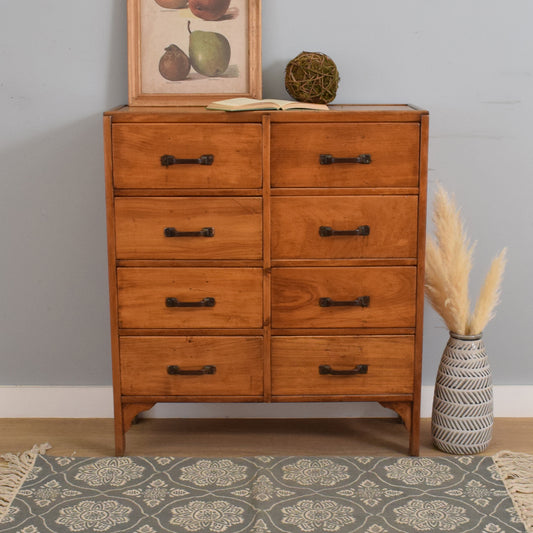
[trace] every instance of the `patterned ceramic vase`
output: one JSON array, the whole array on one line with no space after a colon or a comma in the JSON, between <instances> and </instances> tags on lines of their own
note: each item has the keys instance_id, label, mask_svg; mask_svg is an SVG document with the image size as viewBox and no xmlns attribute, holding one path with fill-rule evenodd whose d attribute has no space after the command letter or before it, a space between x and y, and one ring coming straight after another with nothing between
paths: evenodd
<instances>
[{"instance_id":1,"label":"patterned ceramic vase","mask_svg":"<svg viewBox=\"0 0 533 533\"><path fill-rule=\"evenodd\" d=\"M482 335L464 336L450 332L450 337L443 354L437 375L434 395L432 419L432 434L433 444L442 451L453 454L475 454L484 451L492 439L493 421L493 392L491 371Z\"/></svg>"}]
</instances>

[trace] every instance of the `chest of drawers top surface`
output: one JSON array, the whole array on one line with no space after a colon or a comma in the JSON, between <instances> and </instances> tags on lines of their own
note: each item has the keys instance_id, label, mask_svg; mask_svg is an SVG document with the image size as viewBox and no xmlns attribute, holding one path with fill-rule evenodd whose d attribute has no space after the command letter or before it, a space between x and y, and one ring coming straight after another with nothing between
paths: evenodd
<instances>
[{"instance_id":1,"label":"chest of drawers top surface","mask_svg":"<svg viewBox=\"0 0 533 533\"><path fill-rule=\"evenodd\" d=\"M262 115L269 115L273 121L287 122L298 121L329 121L328 116L335 121L344 120L349 122L354 120L371 121L391 120L396 121L418 121L421 115L427 115L428 111L409 104L335 104L328 107L330 111L309 111L303 110L281 111L267 111L269 110L239 112L209 111L200 106L160 107L132 107L125 105L114 108L105 112L103 116L112 116L114 121L121 122L140 122L205 121L212 120L230 122L261 122Z\"/></svg>"}]
</instances>

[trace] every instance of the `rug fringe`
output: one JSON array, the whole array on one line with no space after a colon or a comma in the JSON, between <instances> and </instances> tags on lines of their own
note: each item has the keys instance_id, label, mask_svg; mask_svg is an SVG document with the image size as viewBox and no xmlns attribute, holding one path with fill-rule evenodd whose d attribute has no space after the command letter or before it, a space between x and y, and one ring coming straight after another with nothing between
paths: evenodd
<instances>
[{"instance_id":1,"label":"rug fringe","mask_svg":"<svg viewBox=\"0 0 533 533\"><path fill-rule=\"evenodd\" d=\"M34 445L32 449L19 454L13 454L9 453L0 456L3 461L0 461L0 521L6 516L13 501L32 468L38 455L43 454L52 447L47 443L38 445Z\"/></svg>"},{"instance_id":2,"label":"rug fringe","mask_svg":"<svg viewBox=\"0 0 533 533\"><path fill-rule=\"evenodd\" d=\"M528 533L533 533L533 455L508 451L500 451L493 458L516 509L525 526Z\"/></svg>"}]
</instances>

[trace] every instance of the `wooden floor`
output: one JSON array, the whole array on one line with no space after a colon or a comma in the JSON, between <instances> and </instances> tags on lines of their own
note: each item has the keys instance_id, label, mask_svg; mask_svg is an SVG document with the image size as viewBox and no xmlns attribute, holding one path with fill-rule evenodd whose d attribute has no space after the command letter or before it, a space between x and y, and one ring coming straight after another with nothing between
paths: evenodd
<instances>
[{"instance_id":1,"label":"wooden floor","mask_svg":"<svg viewBox=\"0 0 533 533\"><path fill-rule=\"evenodd\" d=\"M307 419L303 420L265 419L141 419L126 435L126 451L127 455L214 457L218 456L289 455L330 455L399 456L407 454L408 437L405 428L396 419ZM0 419L0 453L25 451L34 445L47 442L53 447L47 453L60 456L114 456L113 419ZM503 449L533 454L533 419L502 418L496 420L493 439L484 455L491 455ZM432 447L430 432L430 420L424 418L421 425L421 456L445 455Z\"/></svg>"}]
</instances>

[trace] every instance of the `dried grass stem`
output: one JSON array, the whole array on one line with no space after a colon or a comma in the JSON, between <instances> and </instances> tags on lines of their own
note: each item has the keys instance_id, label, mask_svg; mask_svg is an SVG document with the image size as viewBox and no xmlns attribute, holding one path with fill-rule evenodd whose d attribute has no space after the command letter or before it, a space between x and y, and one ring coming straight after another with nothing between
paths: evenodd
<instances>
[{"instance_id":1,"label":"dried grass stem","mask_svg":"<svg viewBox=\"0 0 533 533\"><path fill-rule=\"evenodd\" d=\"M435 227L435 238L429 237L427 245L425 286L427 299L443 320L450 331L462 335L474 335L482 333L489 321L494 317L495 309L500 300L501 286L506 260L506 249L502 250L498 256L493 260L472 314L470 312L471 304L469 296L469 279L475 245L469 241L459 210L454 201L440 185L434 199L432 219Z\"/></svg>"}]
</instances>

